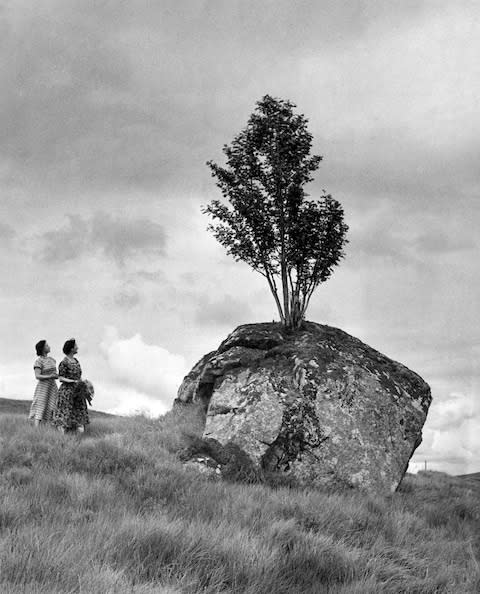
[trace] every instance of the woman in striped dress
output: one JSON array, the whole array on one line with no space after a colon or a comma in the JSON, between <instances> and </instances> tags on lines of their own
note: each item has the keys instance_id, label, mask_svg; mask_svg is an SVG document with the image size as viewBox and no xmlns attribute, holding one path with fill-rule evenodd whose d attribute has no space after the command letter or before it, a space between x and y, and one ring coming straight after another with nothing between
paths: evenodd
<instances>
[{"instance_id":1,"label":"woman in striped dress","mask_svg":"<svg viewBox=\"0 0 480 594\"><path fill-rule=\"evenodd\" d=\"M36 426L43 422L51 421L53 410L55 406L58 392L56 382L58 376L56 368L56 360L48 356L50 349L49 344L44 340L40 340L35 347L38 356L34 364L34 368L35 376L38 381L33 398L29 416L29 419L33 419Z\"/></svg>"}]
</instances>

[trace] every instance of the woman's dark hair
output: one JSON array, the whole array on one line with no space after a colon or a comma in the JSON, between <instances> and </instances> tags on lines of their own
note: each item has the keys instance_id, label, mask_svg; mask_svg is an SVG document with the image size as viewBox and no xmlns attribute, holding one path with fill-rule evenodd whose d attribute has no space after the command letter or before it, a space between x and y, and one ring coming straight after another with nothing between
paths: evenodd
<instances>
[{"instance_id":1,"label":"woman's dark hair","mask_svg":"<svg viewBox=\"0 0 480 594\"><path fill-rule=\"evenodd\" d=\"M63 353L66 355L68 355L74 347L76 342L74 338L71 338L64 343L63 349Z\"/></svg>"},{"instance_id":2,"label":"woman's dark hair","mask_svg":"<svg viewBox=\"0 0 480 594\"><path fill-rule=\"evenodd\" d=\"M40 341L36 343L35 347L36 351L36 353L38 356L42 356L43 354L44 348L46 344L46 340L40 340Z\"/></svg>"}]
</instances>

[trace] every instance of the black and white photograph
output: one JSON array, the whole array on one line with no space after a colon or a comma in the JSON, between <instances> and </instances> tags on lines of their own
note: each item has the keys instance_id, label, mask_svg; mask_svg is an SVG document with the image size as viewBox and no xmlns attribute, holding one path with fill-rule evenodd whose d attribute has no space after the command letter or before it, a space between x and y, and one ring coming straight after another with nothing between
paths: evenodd
<instances>
[{"instance_id":1,"label":"black and white photograph","mask_svg":"<svg viewBox=\"0 0 480 594\"><path fill-rule=\"evenodd\" d=\"M480 590L480 8L476 0L44 0L0 0L0 590L1 594L474 594Z\"/></svg>"}]
</instances>

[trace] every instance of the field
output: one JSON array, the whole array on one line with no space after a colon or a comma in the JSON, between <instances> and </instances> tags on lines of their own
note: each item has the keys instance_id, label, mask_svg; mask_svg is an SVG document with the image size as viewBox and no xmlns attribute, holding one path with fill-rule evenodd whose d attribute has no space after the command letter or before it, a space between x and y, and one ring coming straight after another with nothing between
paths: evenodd
<instances>
[{"instance_id":1,"label":"field","mask_svg":"<svg viewBox=\"0 0 480 594\"><path fill-rule=\"evenodd\" d=\"M194 411L187 417L172 412L157 420L140 417L125 418L93 415L89 434L82 437L62 435L49 428L30 426L20 405L14 411L4 403L0 413L0 590L3 594L100 593L104 594L203 593L281 594L352 593L474 593L480 591L480 483L430 472L406 476L399 491L387 497L364 496L356 492L332 493L293 488L279 482L249 484L207 478L182 465L178 456L191 434L200 433L200 416Z\"/></svg>"}]
</instances>

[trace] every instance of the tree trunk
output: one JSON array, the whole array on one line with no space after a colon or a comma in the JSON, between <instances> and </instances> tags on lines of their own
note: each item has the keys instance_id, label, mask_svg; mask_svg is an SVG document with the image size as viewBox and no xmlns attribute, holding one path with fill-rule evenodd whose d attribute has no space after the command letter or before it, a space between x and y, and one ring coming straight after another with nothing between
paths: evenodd
<instances>
[{"instance_id":1,"label":"tree trunk","mask_svg":"<svg viewBox=\"0 0 480 594\"><path fill-rule=\"evenodd\" d=\"M281 323L285 326L285 318L284 314L278 294L275 282L270 273L267 269L267 267L265 267L266 276L270 289L275 301L280 318Z\"/></svg>"},{"instance_id":2,"label":"tree trunk","mask_svg":"<svg viewBox=\"0 0 480 594\"><path fill-rule=\"evenodd\" d=\"M283 249L282 250L281 275L282 282L283 302L284 308L285 324L287 327L291 327L291 315L289 303L289 295L288 280L287 273L286 264L284 260Z\"/></svg>"},{"instance_id":3,"label":"tree trunk","mask_svg":"<svg viewBox=\"0 0 480 594\"><path fill-rule=\"evenodd\" d=\"M280 250L281 248L280 257L280 266L282 286L284 313L287 327L291 327L291 319L289 299L290 299L290 295L288 283L288 274L285 253L285 231L284 210L282 205L280 224L280 237L281 243Z\"/></svg>"}]
</instances>

